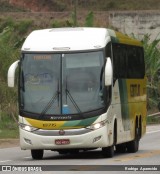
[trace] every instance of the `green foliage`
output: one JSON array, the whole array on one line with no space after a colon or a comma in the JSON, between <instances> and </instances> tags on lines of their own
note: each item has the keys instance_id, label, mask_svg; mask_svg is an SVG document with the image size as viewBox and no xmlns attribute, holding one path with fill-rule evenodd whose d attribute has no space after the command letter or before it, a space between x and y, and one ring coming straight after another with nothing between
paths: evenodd
<instances>
[{"instance_id":1,"label":"green foliage","mask_svg":"<svg viewBox=\"0 0 160 174\"><path fill-rule=\"evenodd\" d=\"M90 12L89 12L86 18L85 22L85 26L88 27L93 27L94 21L94 15L92 11Z\"/></svg>"},{"instance_id":2,"label":"green foliage","mask_svg":"<svg viewBox=\"0 0 160 174\"><path fill-rule=\"evenodd\" d=\"M52 22L51 27L55 28L68 27L78 26L78 24L79 23L75 22L75 14L73 13L72 12L71 19L67 20L60 20L62 21L58 20L60 21L55 20ZM83 25L87 27L93 27L94 23L94 15L92 11L88 13L85 19L85 23L81 25ZM76 20L77 22L77 19Z\"/></svg>"},{"instance_id":3,"label":"green foliage","mask_svg":"<svg viewBox=\"0 0 160 174\"><path fill-rule=\"evenodd\" d=\"M160 51L159 49L160 39L156 39L152 41L150 39L150 35L145 35L142 41L143 43L144 48L144 52L146 68L146 74L148 82L147 84L148 100L148 108L150 108L154 107L158 105L160 101L160 85L159 81L160 75L159 77L160 69Z\"/></svg>"},{"instance_id":4,"label":"green foliage","mask_svg":"<svg viewBox=\"0 0 160 174\"><path fill-rule=\"evenodd\" d=\"M5 80L6 78L7 72L8 66L9 68L10 63L14 61L18 58L19 54L18 49L17 51L14 47L14 44L12 43L14 43L16 39L14 35L13 36L14 30L14 29L10 27L6 27L2 32L1 34L0 32L0 63L1 69L0 73L1 79Z\"/></svg>"},{"instance_id":5,"label":"green foliage","mask_svg":"<svg viewBox=\"0 0 160 174\"><path fill-rule=\"evenodd\" d=\"M33 21L31 20L22 20L24 21L19 21L21 22L17 23L15 27L18 32L20 35L24 35L29 29L32 25L33 23Z\"/></svg>"},{"instance_id":6,"label":"green foliage","mask_svg":"<svg viewBox=\"0 0 160 174\"><path fill-rule=\"evenodd\" d=\"M6 27L12 27L10 28L14 27L14 23L15 24L12 18L8 17L10 18L6 18L5 20L1 20L0 25L0 33L3 32Z\"/></svg>"},{"instance_id":7,"label":"green foliage","mask_svg":"<svg viewBox=\"0 0 160 174\"><path fill-rule=\"evenodd\" d=\"M15 22L10 18L9 18L5 21L1 21L0 36L0 68L1 66L0 73L0 119L4 119L6 117L12 118L12 123L13 121L13 117L15 121L18 115L17 104L17 88L11 89L7 87L7 74L9 66L20 57L20 49L25 37L24 36L28 31L32 23L31 21L27 20L16 22Z\"/></svg>"},{"instance_id":8,"label":"green foliage","mask_svg":"<svg viewBox=\"0 0 160 174\"><path fill-rule=\"evenodd\" d=\"M70 21L69 20L65 21L60 21L54 20L52 24L51 25L52 28L56 28L67 27L72 27L73 25L74 24Z\"/></svg>"},{"instance_id":9,"label":"green foliage","mask_svg":"<svg viewBox=\"0 0 160 174\"><path fill-rule=\"evenodd\" d=\"M155 117L147 117L147 124L159 124L160 122L159 116Z\"/></svg>"},{"instance_id":10,"label":"green foliage","mask_svg":"<svg viewBox=\"0 0 160 174\"><path fill-rule=\"evenodd\" d=\"M3 138L1 139L6 138L18 138L19 136L18 126L16 122L14 122L13 118L3 113L0 113L1 114L0 117L1 115L0 120L0 139Z\"/></svg>"}]
</instances>

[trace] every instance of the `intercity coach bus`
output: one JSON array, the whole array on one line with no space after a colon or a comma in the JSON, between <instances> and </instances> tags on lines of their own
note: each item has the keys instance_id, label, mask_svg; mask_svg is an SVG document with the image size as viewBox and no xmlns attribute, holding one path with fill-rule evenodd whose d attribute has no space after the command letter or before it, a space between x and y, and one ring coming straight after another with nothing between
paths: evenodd
<instances>
[{"instance_id":1,"label":"intercity coach bus","mask_svg":"<svg viewBox=\"0 0 160 174\"><path fill-rule=\"evenodd\" d=\"M91 150L100 148L103 156L108 157L113 157L115 151L120 152L134 152L138 151L140 138L146 133L146 84L145 69L143 47L140 41L131 38L123 34L110 29L100 28L78 28L61 28L37 30L32 32L26 39L21 50L21 58L12 64L8 71L8 87L14 87L16 69L19 65L18 91L19 97L19 117L20 145L22 150L31 150L32 159L43 159L44 150L58 151L60 154L73 153L77 153L84 150Z\"/></svg>"}]
</instances>

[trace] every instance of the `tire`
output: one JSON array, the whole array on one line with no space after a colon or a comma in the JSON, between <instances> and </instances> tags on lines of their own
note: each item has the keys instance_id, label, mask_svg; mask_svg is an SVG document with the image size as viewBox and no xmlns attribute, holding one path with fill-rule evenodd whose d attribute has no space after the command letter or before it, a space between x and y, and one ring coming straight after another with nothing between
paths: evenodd
<instances>
[{"instance_id":1,"label":"tire","mask_svg":"<svg viewBox=\"0 0 160 174\"><path fill-rule=\"evenodd\" d=\"M126 143L121 144L117 145L116 146L116 152L119 153L125 153L127 149L126 148Z\"/></svg>"},{"instance_id":2,"label":"tire","mask_svg":"<svg viewBox=\"0 0 160 174\"><path fill-rule=\"evenodd\" d=\"M43 158L43 155L44 151L42 150L31 150L31 155L33 159L39 160Z\"/></svg>"},{"instance_id":3,"label":"tire","mask_svg":"<svg viewBox=\"0 0 160 174\"><path fill-rule=\"evenodd\" d=\"M112 158L114 155L114 145L111 146L102 148L102 153L104 157L108 158Z\"/></svg>"},{"instance_id":4,"label":"tire","mask_svg":"<svg viewBox=\"0 0 160 174\"><path fill-rule=\"evenodd\" d=\"M135 134L135 139L132 141L128 143L127 144L127 149L129 153L134 153L138 151L139 147L139 129L137 124L136 123Z\"/></svg>"},{"instance_id":5,"label":"tire","mask_svg":"<svg viewBox=\"0 0 160 174\"><path fill-rule=\"evenodd\" d=\"M139 123L139 141L141 139L142 135L142 118L140 116Z\"/></svg>"}]
</instances>

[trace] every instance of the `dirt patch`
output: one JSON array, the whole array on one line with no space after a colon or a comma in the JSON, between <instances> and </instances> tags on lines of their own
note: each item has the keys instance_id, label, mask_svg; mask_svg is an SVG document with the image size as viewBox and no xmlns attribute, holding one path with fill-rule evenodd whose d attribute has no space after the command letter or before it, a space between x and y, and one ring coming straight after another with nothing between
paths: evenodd
<instances>
[{"instance_id":1,"label":"dirt patch","mask_svg":"<svg viewBox=\"0 0 160 174\"><path fill-rule=\"evenodd\" d=\"M5 148L14 147L18 147L19 145L19 139L0 139L0 149Z\"/></svg>"}]
</instances>

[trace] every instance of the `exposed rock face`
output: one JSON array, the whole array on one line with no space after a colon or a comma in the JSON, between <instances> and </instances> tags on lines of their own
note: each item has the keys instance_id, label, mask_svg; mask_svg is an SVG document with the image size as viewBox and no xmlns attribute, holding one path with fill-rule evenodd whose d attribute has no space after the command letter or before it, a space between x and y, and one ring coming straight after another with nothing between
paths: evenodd
<instances>
[{"instance_id":1,"label":"exposed rock face","mask_svg":"<svg viewBox=\"0 0 160 174\"><path fill-rule=\"evenodd\" d=\"M157 38L157 37L160 38L160 12L158 11L130 11L126 12L110 12L109 16L109 20L110 26L113 26L118 29L117 30L127 34L131 36L134 32L134 35L139 37L139 39L144 38L142 37L146 34L148 34L151 36L151 40L153 40Z\"/></svg>"}]
</instances>

